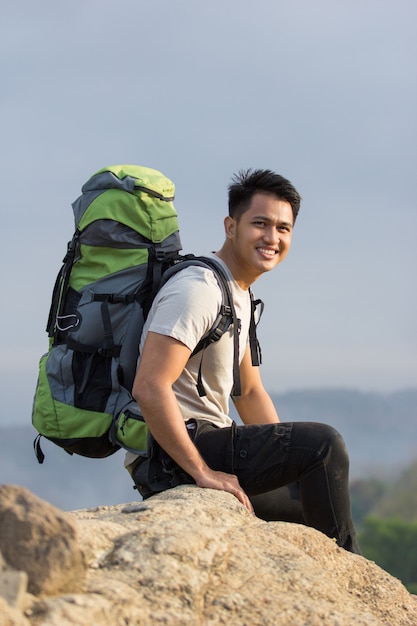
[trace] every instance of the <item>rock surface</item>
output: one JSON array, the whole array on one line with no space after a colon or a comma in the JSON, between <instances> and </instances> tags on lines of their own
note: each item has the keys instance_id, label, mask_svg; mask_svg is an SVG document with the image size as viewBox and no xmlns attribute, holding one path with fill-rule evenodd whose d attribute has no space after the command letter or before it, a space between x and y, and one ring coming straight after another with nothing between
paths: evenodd
<instances>
[{"instance_id":1,"label":"rock surface","mask_svg":"<svg viewBox=\"0 0 417 626\"><path fill-rule=\"evenodd\" d=\"M26 572L29 592L37 595L44 594L50 595L67 591L76 591L80 588L86 568L85 560L78 543L76 522L70 517L24 488L11 485L0 485L0 550L7 565L15 570Z\"/></svg>"},{"instance_id":2,"label":"rock surface","mask_svg":"<svg viewBox=\"0 0 417 626\"><path fill-rule=\"evenodd\" d=\"M79 590L52 594L42 591L35 596L27 594L22 613L0 599L0 613L5 616L4 626L99 626L103 624L115 626L185 625L200 626L353 626L417 626L417 601L400 582L371 562L338 548L334 542L311 528L282 522L266 523L250 515L232 495L185 485L143 502L64 513L55 510L56 515L65 517L71 530L76 525L77 547L88 566L86 577L75 563L74 569L79 577ZM9 528L9 540L14 546L6 558L10 567L15 562L22 568L22 543L16 542ZM26 564L36 559L36 553L26 549ZM32 495L34 507L40 506L39 500ZM4 512L0 500L0 520ZM33 525L42 521L31 517ZM30 495L23 490L27 503ZM42 503L50 513L49 503Z\"/></svg>"}]
</instances>

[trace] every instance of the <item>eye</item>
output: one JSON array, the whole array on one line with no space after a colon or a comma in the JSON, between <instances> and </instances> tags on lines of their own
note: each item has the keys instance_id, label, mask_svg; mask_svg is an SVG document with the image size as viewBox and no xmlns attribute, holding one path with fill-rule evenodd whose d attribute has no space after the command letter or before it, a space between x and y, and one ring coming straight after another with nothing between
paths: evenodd
<instances>
[{"instance_id":1,"label":"eye","mask_svg":"<svg viewBox=\"0 0 417 626\"><path fill-rule=\"evenodd\" d=\"M265 221L260 220L256 220L252 223L258 227L262 228L265 227L266 224Z\"/></svg>"}]
</instances>

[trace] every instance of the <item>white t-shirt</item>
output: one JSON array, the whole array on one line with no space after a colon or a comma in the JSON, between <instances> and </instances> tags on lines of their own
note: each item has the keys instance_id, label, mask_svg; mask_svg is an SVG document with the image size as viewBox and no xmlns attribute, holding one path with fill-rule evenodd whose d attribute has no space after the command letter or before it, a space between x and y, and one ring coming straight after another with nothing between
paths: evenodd
<instances>
[{"instance_id":1,"label":"white t-shirt","mask_svg":"<svg viewBox=\"0 0 417 626\"><path fill-rule=\"evenodd\" d=\"M192 266L182 270L173 276L161 289L156 296L144 327L141 342L141 350L148 331L172 337L184 344L192 351L203 336L209 332L219 312L222 301L221 291L213 271L197 266ZM206 419L221 427L229 426L232 421L229 416L229 399L233 384L233 327L232 325L220 339L189 359L183 372L173 386L184 420L193 418ZM249 292L240 288L227 267L219 258L213 257L223 268L228 276L237 317L241 320L241 329L239 337L239 359L242 359L248 344L251 304ZM200 398L196 386L201 360L202 362L202 380L207 395Z\"/></svg>"}]
</instances>

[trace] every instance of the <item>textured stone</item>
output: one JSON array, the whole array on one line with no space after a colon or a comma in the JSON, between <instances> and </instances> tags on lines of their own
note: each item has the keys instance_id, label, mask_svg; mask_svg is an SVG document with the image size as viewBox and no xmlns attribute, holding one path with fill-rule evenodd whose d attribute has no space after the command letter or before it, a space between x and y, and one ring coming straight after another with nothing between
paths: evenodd
<instances>
[{"instance_id":1,"label":"textured stone","mask_svg":"<svg viewBox=\"0 0 417 626\"><path fill-rule=\"evenodd\" d=\"M80 588L85 570L85 563L78 544L76 525L73 518L39 498L26 489L11 485L0 485L0 549L8 566L14 570L27 572L28 580L28 590L34 594L51 594L67 591L76 591Z\"/></svg>"},{"instance_id":2,"label":"textured stone","mask_svg":"<svg viewBox=\"0 0 417 626\"><path fill-rule=\"evenodd\" d=\"M9 605L16 608L21 609L23 605L23 601L27 590L27 576L26 572L17 572L9 567L5 561L1 552L0 553L0 597L6 600Z\"/></svg>"},{"instance_id":3,"label":"textured stone","mask_svg":"<svg viewBox=\"0 0 417 626\"><path fill-rule=\"evenodd\" d=\"M175 626L411 626L417 625L417 601L399 581L365 558L348 553L318 531L304 526L280 522L266 523L250 515L232 495L185 485L169 491L144 502L75 511L70 514L78 526L79 545L88 564L88 573L79 592L27 599L24 624L35 626L127 626L154 626L160 624Z\"/></svg>"},{"instance_id":4,"label":"textured stone","mask_svg":"<svg viewBox=\"0 0 417 626\"><path fill-rule=\"evenodd\" d=\"M22 608L23 603L23 599L27 589L27 574L24 572L17 572L8 568L8 570L0 571L0 597L4 598L8 602L11 607Z\"/></svg>"},{"instance_id":5,"label":"textured stone","mask_svg":"<svg viewBox=\"0 0 417 626\"><path fill-rule=\"evenodd\" d=\"M1 626L31 626L30 623L21 612L20 610L14 607L11 607L9 603L0 595L0 622Z\"/></svg>"}]
</instances>

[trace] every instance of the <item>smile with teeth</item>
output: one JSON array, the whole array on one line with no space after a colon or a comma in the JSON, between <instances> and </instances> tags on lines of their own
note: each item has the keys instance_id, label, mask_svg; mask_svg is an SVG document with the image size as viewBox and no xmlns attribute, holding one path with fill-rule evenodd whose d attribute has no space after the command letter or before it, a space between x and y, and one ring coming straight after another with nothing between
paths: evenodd
<instances>
[{"instance_id":1,"label":"smile with teeth","mask_svg":"<svg viewBox=\"0 0 417 626\"><path fill-rule=\"evenodd\" d=\"M268 256L272 258L276 254L278 253L278 250L273 249L269 248L260 247L256 249L262 254Z\"/></svg>"}]
</instances>

